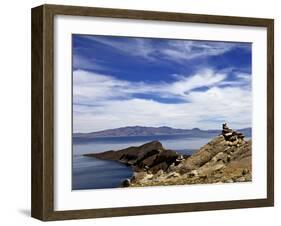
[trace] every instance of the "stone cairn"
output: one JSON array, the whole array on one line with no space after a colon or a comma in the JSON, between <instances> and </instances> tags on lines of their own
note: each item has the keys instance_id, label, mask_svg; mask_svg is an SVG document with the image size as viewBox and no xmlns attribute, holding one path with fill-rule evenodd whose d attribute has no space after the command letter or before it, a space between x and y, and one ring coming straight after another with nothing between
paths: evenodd
<instances>
[{"instance_id":1,"label":"stone cairn","mask_svg":"<svg viewBox=\"0 0 281 226\"><path fill-rule=\"evenodd\" d=\"M226 123L225 122L222 126L222 134L225 140L228 144L228 145L233 146L239 146L239 145L244 143L245 142L244 139L245 136L241 133L233 130L228 127Z\"/></svg>"}]
</instances>

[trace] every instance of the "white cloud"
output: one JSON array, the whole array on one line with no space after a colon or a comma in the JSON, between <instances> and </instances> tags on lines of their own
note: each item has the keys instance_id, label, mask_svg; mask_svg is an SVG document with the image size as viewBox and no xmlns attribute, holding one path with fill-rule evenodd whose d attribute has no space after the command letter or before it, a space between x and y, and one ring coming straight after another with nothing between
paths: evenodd
<instances>
[{"instance_id":1,"label":"white cloud","mask_svg":"<svg viewBox=\"0 0 281 226\"><path fill-rule=\"evenodd\" d=\"M220 73L216 73L210 69L206 69L199 72L192 76L188 76L177 75L177 81L172 83L162 82L155 83L135 82L131 82L117 79L111 76L80 70L73 71L73 79L74 89L73 87L74 102L85 103L91 104L92 102L104 100L126 98L131 98L133 94L148 94L159 95L160 97L167 98L172 97L185 99L190 91L197 88L204 87L211 87L223 81L227 75Z\"/></svg>"},{"instance_id":2,"label":"white cloud","mask_svg":"<svg viewBox=\"0 0 281 226\"><path fill-rule=\"evenodd\" d=\"M168 42L169 44L162 50L162 54L171 60L180 61L184 60L188 60L201 57L214 56L222 54L229 51L237 46L236 44L224 42L204 42L184 41L175 40Z\"/></svg>"},{"instance_id":3,"label":"white cloud","mask_svg":"<svg viewBox=\"0 0 281 226\"><path fill-rule=\"evenodd\" d=\"M78 68L84 70L104 70L105 68L98 63L97 60L93 59L86 58L81 55L75 54L73 54L73 66L74 68Z\"/></svg>"},{"instance_id":4,"label":"white cloud","mask_svg":"<svg viewBox=\"0 0 281 226\"><path fill-rule=\"evenodd\" d=\"M139 38L134 38L126 39L126 41L117 39L110 39L102 37L96 36L85 36L87 39L98 42L116 49L122 52L124 52L130 55L143 57L150 60L154 60L153 59L150 55L155 49L150 44L149 39Z\"/></svg>"},{"instance_id":5,"label":"white cloud","mask_svg":"<svg viewBox=\"0 0 281 226\"><path fill-rule=\"evenodd\" d=\"M177 40L172 40L164 39L157 44L151 45L151 39L147 38L133 38L135 37L124 39L111 39L103 37L95 36L85 36L85 38L93 41L98 42L116 49L129 55L142 57L148 60L157 61L163 59L165 59L176 62L181 63L197 58L212 56L216 56L227 52L235 48L241 48L248 49L250 46L242 43L236 43L208 41Z\"/></svg>"},{"instance_id":6,"label":"white cloud","mask_svg":"<svg viewBox=\"0 0 281 226\"><path fill-rule=\"evenodd\" d=\"M234 86L239 87L245 89L251 89L251 74L247 73L238 72L234 73L235 79L230 81L223 81L219 84L221 85L228 86Z\"/></svg>"},{"instance_id":7,"label":"white cloud","mask_svg":"<svg viewBox=\"0 0 281 226\"><path fill-rule=\"evenodd\" d=\"M158 83L130 82L117 79L111 76L88 72L82 70L74 71L73 78L73 88L74 102L79 104L74 106L74 132L88 132L131 125L152 126L170 126L176 128L189 128L198 127L204 129L212 129L220 127L217 122L211 119L221 120L229 122L233 128L238 128L246 127L251 125L251 90L239 86L234 86L220 87L227 77L227 73L217 73L211 70L204 70L188 77L177 75L178 81L169 84L164 82ZM133 98L136 93L152 94L161 97L176 97L181 98L186 101L185 103L169 104L158 102L154 100ZM245 83L249 76L240 74L236 77ZM195 91L194 89L202 87L210 87L205 91Z\"/></svg>"},{"instance_id":8,"label":"white cloud","mask_svg":"<svg viewBox=\"0 0 281 226\"><path fill-rule=\"evenodd\" d=\"M183 77L178 81L169 85L168 86L166 90L168 92L170 92L184 96L186 95L186 93L194 89L201 87L209 87L217 84L222 81L226 78L226 74L218 73L214 73L214 71L210 70L202 70L201 72L194 75L190 77Z\"/></svg>"}]
</instances>

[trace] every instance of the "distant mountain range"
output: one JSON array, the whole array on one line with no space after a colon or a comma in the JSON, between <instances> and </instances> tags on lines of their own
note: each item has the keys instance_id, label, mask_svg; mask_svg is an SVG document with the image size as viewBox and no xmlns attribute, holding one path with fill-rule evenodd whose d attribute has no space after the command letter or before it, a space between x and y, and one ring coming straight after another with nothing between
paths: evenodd
<instances>
[{"instance_id":1,"label":"distant mountain range","mask_svg":"<svg viewBox=\"0 0 281 226\"><path fill-rule=\"evenodd\" d=\"M191 136L196 137L215 136L221 133L221 130L202 130L198 128L188 129L177 129L169 127L164 126L162 127L153 127L133 126L129 126L127 127L123 127L114 129L110 129L101 131L86 133L73 133L73 138L87 138L110 137L121 137L132 136L130 137L137 136L147 136L168 135L187 135ZM247 137L251 137L251 128L245 128L243 129L238 129L237 131L241 132Z\"/></svg>"}]
</instances>

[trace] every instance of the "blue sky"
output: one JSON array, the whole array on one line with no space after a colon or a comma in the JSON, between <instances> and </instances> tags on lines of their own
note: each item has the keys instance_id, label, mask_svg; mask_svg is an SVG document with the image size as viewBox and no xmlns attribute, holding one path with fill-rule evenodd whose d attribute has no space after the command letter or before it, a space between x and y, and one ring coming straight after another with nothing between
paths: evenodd
<instances>
[{"instance_id":1,"label":"blue sky","mask_svg":"<svg viewBox=\"0 0 281 226\"><path fill-rule=\"evenodd\" d=\"M251 126L251 111L252 107L251 92L252 68L251 57L251 43L218 42L191 40L183 40L123 37L84 35L73 35L73 122L74 132L89 132L134 125L147 126L168 126L176 128L189 128L198 127L204 129L215 129L220 128L221 124L226 121L234 128L242 128Z\"/></svg>"}]
</instances>

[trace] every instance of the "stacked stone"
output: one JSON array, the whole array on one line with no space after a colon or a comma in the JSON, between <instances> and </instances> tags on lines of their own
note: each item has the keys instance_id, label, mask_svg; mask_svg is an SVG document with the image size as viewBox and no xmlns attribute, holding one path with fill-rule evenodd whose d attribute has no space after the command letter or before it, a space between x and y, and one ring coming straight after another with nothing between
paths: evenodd
<instances>
[{"instance_id":1,"label":"stacked stone","mask_svg":"<svg viewBox=\"0 0 281 226\"><path fill-rule=\"evenodd\" d=\"M238 145L244 143L244 138L245 136L241 133L233 130L228 127L226 123L225 122L222 126L222 135L223 135L225 140L227 141L229 145L233 145L240 146Z\"/></svg>"}]
</instances>

